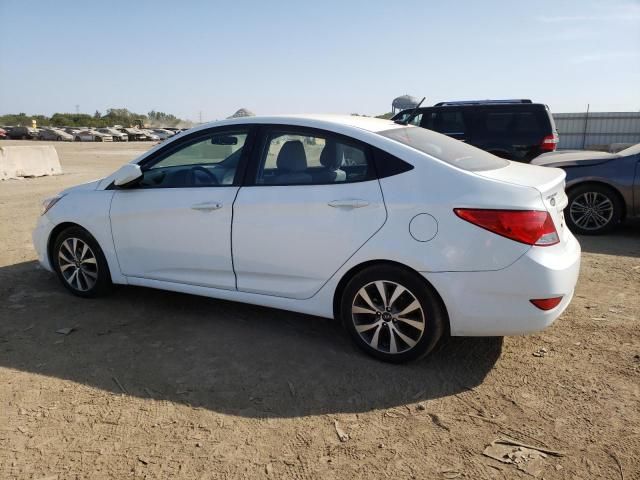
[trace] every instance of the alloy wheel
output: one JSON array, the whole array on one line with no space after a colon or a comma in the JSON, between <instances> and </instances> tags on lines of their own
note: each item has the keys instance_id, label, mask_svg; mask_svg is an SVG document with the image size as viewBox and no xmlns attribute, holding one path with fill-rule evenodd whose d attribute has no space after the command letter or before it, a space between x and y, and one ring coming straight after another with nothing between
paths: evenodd
<instances>
[{"instance_id":1,"label":"alloy wheel","mask_svg":"<svg viewBox=\"0 0 640 480\"><path fill-rule=\"evenodd\" d=\"M598 230L606 226L612 220L614 213L614 205L610 198L598 192L585 192L575 198L570 206L569 213L574 224L585 230L593 231Z\"/></svg>"},{"instance_id":2,"label":"alloy wheel","mask_svg":"<svg viewBox=\"0 0 640 480\"><path fill-rule=\"evenodd\" d=\"M366 284L356 294L351 307L352 318L355 328L362 340L378 351L387 354L399 354L410 350L417 344L424 334L426 325L425 316L422 306L414 294L409 290L396 282L384 280L379 280Z\"/></svg>"},{"instance_id":3,"label":"alloy wheel","mask_svg":"<svg viewBox=\"0 0 640 480\"><path fill-rule=\"evenodd\" d=\"M82 292L86 292L92 289L96 284L98 277L98 265L96 257L94 253L87 243L78 238L71 237L64 240L61 244L58 253L58 261L61 273L66 282L74 289Z\"/></svg>"}]
</instances>

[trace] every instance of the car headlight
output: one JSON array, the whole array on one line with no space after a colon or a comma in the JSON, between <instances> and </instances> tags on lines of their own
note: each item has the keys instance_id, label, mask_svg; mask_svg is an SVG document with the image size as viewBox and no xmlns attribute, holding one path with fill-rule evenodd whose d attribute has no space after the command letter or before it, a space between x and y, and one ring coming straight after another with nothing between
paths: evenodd
<instances>
[{"instance_id":1,"label":"car headlight","mask_svg":"<svg viewBox=\"0 0 640 480\"><path fill-rule=\"evenodd\" d=\"M42 203L42 210L41 215L43 215L47 213L59 200L63 198L64 195L59 194L59 195L45 199Z\"/></svg>"}]
</instances>

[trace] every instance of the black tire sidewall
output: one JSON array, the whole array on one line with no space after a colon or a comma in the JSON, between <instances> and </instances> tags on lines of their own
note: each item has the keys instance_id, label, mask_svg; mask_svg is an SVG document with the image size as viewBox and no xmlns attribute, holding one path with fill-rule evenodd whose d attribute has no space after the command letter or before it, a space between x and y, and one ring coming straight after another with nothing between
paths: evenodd
<instances>
[{"instance_id":1,"label":"black tire sidewall","mask_svg":"<svg viewBox=\"0 0 640 480\"><path fill-rule=\"evenodd\" d=\"M344 326L357 346L375 358L392 363L403 363L423 357L433 350L445 331L446 311L439 296L429 284L416 273L400 267L382 265L369 267L355 275L348 283L343 292L340 307L340 315ZM416 345L411 349L405 352L397 354L390 354L378 351L365 342L356 331L351 312L352 302L357 292L362 286L378 280L386 280L395 282L410 290L420 303L425 315L426 325L423 335Z\"/></svg>"},{"instance_id":2,"label":"black tire sidewall","mask_svg":"<svg viewBox=\"0 0 640 480\"><path fill-rule=\"evenodd\" d=\"M109 268L105 257L97 241L85 230L79 227L71 227L61 232L56 238L52 251L51 260L56 274L63 285L66 288L75 295L86 298L90 298L102 295L108 292L112 286ZM96 257L98 268L98 277L96 283L90 290L82 291L74 289L66 280L62 274L58 260L58 253L61 245L67 238L77 238L85 242L91 249Z\"/></svg>"},{"instance_id":3,"label":"black tire sidewall","mask_svg":"<svg viewBox=\"0 0 640 480\"><path fill-rule=\"evenodd\" d=\"M597 185L582 185L574 188L569 191L568 198L568 204L566 209L565 218L567 225L572 232L582 235L598 235L607 233L613 230L620 222L622 214L622 206L618 197L615 191L605 186ZM613 214L611 219L607 225L597 230L587 230L583 229L574 223L571 217L570 210L573 201L579 196L588 192L594 192L606 196L612 202L613 208Z\"/></svg>"}]
</instances>

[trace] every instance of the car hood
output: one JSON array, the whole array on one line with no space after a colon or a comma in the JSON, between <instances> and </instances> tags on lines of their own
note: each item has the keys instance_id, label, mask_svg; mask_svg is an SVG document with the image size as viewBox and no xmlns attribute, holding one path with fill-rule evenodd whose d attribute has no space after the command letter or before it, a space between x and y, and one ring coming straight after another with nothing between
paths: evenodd
<instances>
[{"instance_id":1,"label":"car hood","mask_svg":"<svg viewBox=\"0 0 640 480\"><path fill-rule=\"evenodd\" d=\"M562 167L585 166L595 165L609 161L618 157L618 155L599 151L563 151L545 154L541 155L530 162L535 165L551 167Z\"/></svg>"},{"instance_id":2,"label":"car hood","mask_svg":"<svg viewBox=\"0 0 640 480\"><path fill-rule=\"evenodd\" d=\"M62 195L65 195L74 192L85 190L95 190L100 182L101 180L100 178L99 180L95 180L90 182L74 186L66 189L59 193Z\"/></svg>"}]
</instances>

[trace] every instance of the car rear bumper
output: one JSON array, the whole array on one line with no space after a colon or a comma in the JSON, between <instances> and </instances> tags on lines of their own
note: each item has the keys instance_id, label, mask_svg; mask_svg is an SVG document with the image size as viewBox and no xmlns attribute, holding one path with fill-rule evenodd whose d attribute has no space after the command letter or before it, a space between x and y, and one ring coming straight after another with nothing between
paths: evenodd
<instances>
[{"instance_id":1,"label":"car rear bumper","mask_svg":"<svg viewBox=\"0 0 640 480\"><path fill-rule=\"evenodd\" d=\"M573 296L579 273L581 248L573 235L569 234L561 244L548 247L533 247L509 267L495 271L471 272L443 272L437 273L423 272L424 276L440 294L448 311L452 336L497 336L525 334L542 330L553 323L568 306ZM551 310L543 311L533 305L530 300L556 297L563 296L560 304Z\"/></svg>"}]
</instances>

